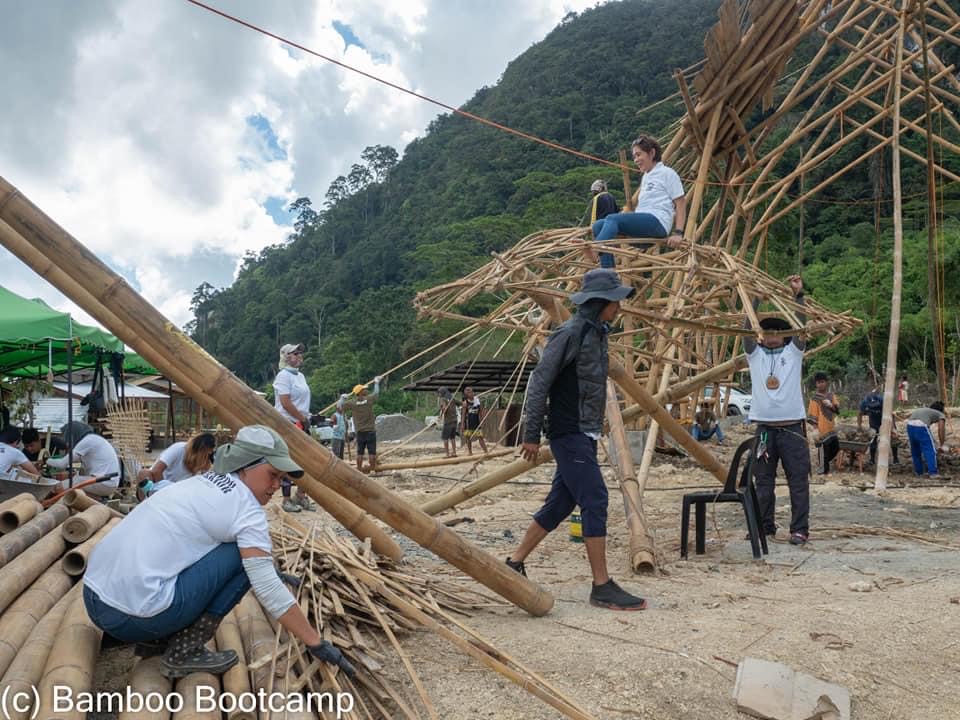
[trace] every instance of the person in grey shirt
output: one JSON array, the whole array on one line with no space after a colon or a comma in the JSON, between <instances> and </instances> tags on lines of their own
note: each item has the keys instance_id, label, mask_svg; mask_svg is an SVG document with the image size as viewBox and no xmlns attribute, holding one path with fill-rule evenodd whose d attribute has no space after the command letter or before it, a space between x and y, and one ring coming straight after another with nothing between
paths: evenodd
<instances>
[{"instance_id":1,"label":"person in grey shirt","mask_svg":"<svg viewBox=\"0 0 960 720\"><path fill-rule=\"evenodd\" d=\"M944 446L946 439L946 416L944 412L944 403L936 401L926 408L919 408L912 412L906 424L915 474L919 476L924 475L924 465L930 477L938 477L937 456L931 429L932 425L937 424L940 446Z\"/></svg>"}]
</instances>

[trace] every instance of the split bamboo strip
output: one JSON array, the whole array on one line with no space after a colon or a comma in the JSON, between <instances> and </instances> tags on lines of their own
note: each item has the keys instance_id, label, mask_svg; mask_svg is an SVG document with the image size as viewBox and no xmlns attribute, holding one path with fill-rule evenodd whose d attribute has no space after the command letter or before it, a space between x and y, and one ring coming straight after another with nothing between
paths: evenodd
<instances>
[{"instance_id":1,"label":"split bamboo strip","mask_svg":"<svg viewBox=\"0 0 960 720\"><path fill-rule=\"evenodd\" d=\"M11 533L22 525L26 523L38 514L44 508L33 497L28 495L28 497L20 500L16 503L0 512L0 533Z\"/></svg>"},{"instance_id":2,"label":"split bamboo strip","mask_svg":"<svg viewBox=\"0 0 960 720\"><path fill-rule=\"evenodd\" d=\"M220 651L231 649L237 653L239 660L235 666L222 675L221 680L223 692L235 698L251 692L250 676L247 667L246 655L235 611L231 611L223 619L216 633L216 642ZM226 720L257 720L256 713L238 709L226 713Z\"/></svg>"},{"instance_id":3,"label":"split bamboo strip","mask_svg":"<svg viewBox=\"0 0 960 720\"><path fill-rule=\"evenodd\" d=\"M21 697L32 698L40 683L51 650L58 636L60 628L68 607L80 593L79 586L65 594L32 626L23 648L17 655L0 679L0 685L10 698L21 692ZM11 703L5 707L5 720L31 720L34 718L32 702L26 706L21 705L22 711Z\"/></svg>"},{"instance_id":4,"label":"split bamboo strip","mask_svg":"<svg viewBox=\"0 0 960 720\"><path fill-rule=\"evenodd\" d=\"M76 512L80 513L96 506L109 507L91 498L81 489L71 489L65 493L62 499L63 503ZM112 516L121 519L126 516L111 508L109 508Z\"/></svg>"},{"instance_id":5,"label":"split bamboo strip","mask_svg":"<svg viewBox=\"0 0 960 720\"><path fill-rule=\"evenodd\" d=\"M90 294L71 297L77 303L92 297L98 301L83 308L99 319L119 319L124 326L107 329L133 332L120 338L139 351L152 345L165 359L157 368L180 385L195 380L203 392L201 399L214 394L243 420L269 424L285 439L294 458L310 473L342 495L532 614L545 615L554 604L551 594L512 571L490 554L476 548L445 526L419 511L403 499L337 459L327 449L282 419L279 413L166 320L119 277L30 202L4 179L0 179L0 217L46 259L36 269L47 272L54 263ZM310 482L298 479L298 484L309 491ZM17 255L27 263L36 257ZM59 288L70 296L72 287ZM111 308L105 315L102 311L107 304Z\"/></svg>"},{"instance_id":6,"label":"split bamboo strip","mask_svg":"<svg viewBox=\"0 0 960 720\"><path fill-rule=\"evenodd\" d=\"M70 600L44 667L43 675L37 687L39 698L38 720L86 720L86 713L75 709L71 712L53 713L54 687L68 687L75 698L82 693L89 693L92 689L94 671L99 651L102 631L93 624L87 614L79 584L70 594Z\"/></svg>"},{"instance_id":7,"label":"split bamboo strip","mask_svg":"<svg viewBox=\"0 0 960 720\"><path fill-rule=\"evenodd\" d=\"M81 544L65 553L61 562L61 567L66 574L72 577L80 576L84 574L90 552L115 526L121 522L119 518L110 518L108 522L91 537Z\"/></svg>"},{"instance_id":8,"label":"split bamboo strip","mask_svg":"<svg viewBox=\"0 0 960 720\"><path fill-rule=\"evenodd\" d=\"M76 544L82 543L91 537L111 519L110 509L106 506L101 504L97 504L66 520L61 527L62 534L67 541Z\"/></svg>"},{"instance_id":9,"label":"split bamboo strip","mask_svg":"<svg viewBox=\"0 0 960 720\"><path fill-rule=\"evenodd\" d=\"M307 478L300 483L310 496L351 532L360 538L371 537L378 552L398 560L403 555L399 545L378 526L358 507L342 498L334 492ZM6 223L0 220L0 242L9 248L41 275L73 297L80 306L97 307L98 301L70 277L27 242ZM186 374L176 380L182 389L220 419L238 428L245 424L220 403L216 395L205 394ZM129 337L134 333L106 308L101 306L99 320L106 326L112 327L118 336ZM92 506L95 502L79 490L68 492L64 499L75 509L82 510ZM164 358L148 343L140 346L140 354L156 368L164 364ZM124 517L119 512L111 511L116 517Z\"/></svg>"},{"instance_id":10,"label":"split bamboo strip","mask_svg":"<svg viewBox=\"0 0 960 720\"><path fill-rule=\"evenodd\" d=\"M71 588L72 579L64 573L59 566L53 565L48 569L6 609L0 618L0 678L6 672L24 646L32 629L41 619Z\"/></svg>"},{"instance_id":11,"label":"split bamboo strip","mask_svg":"<svg viewBox=\"0 0 960 720\"><path fill-rule=\"evenodd\" d=\"M157 656L138 660L131 671L128 680L128 687L140 697L146 697L152 693L161 698L169 697L173 688L173 683L160 672L161 657ZM170 715L165 706L157 712L151 712L147 707L136 712L128 710L118 713L117 720L170 720Z\"/></svg>"},{"instance_id":12,"label":"split bamboo strip","mask_svg":"<svg viewBox=\"0 0 960 720\"><path fill-rule=\"evenodd\" d=\"M455 457L421 459L389 464L377 464L376 471L381 472L444 466L468 463L482 463L483 461L512 454L516 451L512 448L497 449L485 454L469 455L463 455Z\"/></svg>"},{"instance_id":13,"label":"split bamboo strip","mask_svg":"<svg viewBox=\"0 0 960 720\"><path fill-rule=\"evenodd\" d=\"M0 569L45 535L64 522L71 515L68 507L61 503L56 503L16 530L0 538Z\"/></svg>"},{"instance_id":14,"label":"split bamboo strip","mask_svg":"<svg viewBox=\"0 0 960 720\"><path fill-rule=\"evenodd\" d=\"M22 593L66 551L66 543L60 532L54 530L43 537L6 565L0 569L0 612L5 611L18 596Z\"/></svg>"}]
</instances>

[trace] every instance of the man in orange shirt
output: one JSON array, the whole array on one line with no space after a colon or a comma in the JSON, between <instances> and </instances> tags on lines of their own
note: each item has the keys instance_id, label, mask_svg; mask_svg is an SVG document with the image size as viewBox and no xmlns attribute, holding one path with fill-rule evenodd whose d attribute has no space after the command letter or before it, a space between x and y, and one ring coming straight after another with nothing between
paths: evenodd
<instances>
[{"instance_id":1,"label":"man in orange shirt","mask_svg":"<svg viewBox=\"0 0 960 720\"><path fill-rule=\"evenodd\" d=\"M808 408L808 422L816 427L819 437L816 442L820 462L818 474L829 474L829 462L834 459L839 451L839 439L835 430L835 421L840 409L836 395L829 391L829 381L827 375L822 372L817 372L814 378L816 390L810 400Z\"/></svg>"}]
</instances>

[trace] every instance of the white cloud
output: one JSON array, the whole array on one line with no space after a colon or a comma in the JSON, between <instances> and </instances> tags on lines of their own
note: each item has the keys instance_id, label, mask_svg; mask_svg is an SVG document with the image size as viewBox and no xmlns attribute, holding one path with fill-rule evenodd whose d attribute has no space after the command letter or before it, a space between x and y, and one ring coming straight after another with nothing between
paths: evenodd
<instances>
[{"instance_id":1,"label":"white cloud","mask_svg":"<svg viewBox=\"0 0 960 720\"><path fill-rule=\"evenodd\" d=\"M205 278L222 285L245 252L282 241L291 229L275 221L263 207L268 199L308 195L319 204L332 178L347 171L366 145L390 144L401 150L437 113L436 107L279 43L187 3L145 3L134 0L88 0L82 4L14 3L6 7L0 30L0 65L13 70L0 75L0 96L5 98L4 124L0 125L0 173L120 273L179 325L189 320L189 301L194 288ZM508 62L546 34L570 9L581 9L594 3L545 0L470 2L452 0L276 2L222 0L221 8L310 48L455 106L463 103L482 85L494 85ZM73 306L6 252L0 250L0 283L21 294L43 297L62 310ZM280 153L247 120L258 115L270 122ZM364 47L347 47L332 22L347 24Z\"/></svg>"}]
</instances>

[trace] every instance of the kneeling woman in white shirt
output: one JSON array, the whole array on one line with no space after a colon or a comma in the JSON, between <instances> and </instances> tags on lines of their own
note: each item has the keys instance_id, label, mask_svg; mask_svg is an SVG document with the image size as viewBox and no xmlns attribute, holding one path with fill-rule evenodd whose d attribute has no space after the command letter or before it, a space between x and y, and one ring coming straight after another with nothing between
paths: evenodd
<instances>
[{"instance_id":1,"label":"kneeling woman in white shirt","mask_svg":"<svg viewBox=\"0 0 960 720\"><path fill-rule=\"evenodd\" d=\"M73 446L73 457L80 460L82 465L82 475L78 480L82 481L97 477L110 476L109 479L84 487L84 493L101 497L108 497L116 491L119 485L120 463L118 455L112 445L104 438L96 434L90 426L82 422L74 421L63 426L60 431L65 443ZM69 454L59 458L51 458L46 463L49 468L66 469L69 462Z\"/></svg>"},{"instance_id":2,"label":"kneeling woman in white shirt","mask_svg":"<svg viewBox=\"0 0 960 720\"><path fill-rule=\"evenodd\" d=\"M175 484L136 508L92 550L84 580L83 598L90 619L107 634L123 642L166 646L160 669L169 678L182 677L192 672L224 673L238 661L235 651L212 652L204 648L225 616L251 587L262 605L287 631L305 643L314 657L339 664L349 675L354 670L331 643L323 641L304 615L274 567L267 516L263 508L288 474L299 478L304 471L290 458L287 446L275 431L264 426L250 426L240 429L235 442L218 448L213 470Z\"/></svg>"},{"instance_id":3,"label":"kneeling woman in white shirt","mask_svg":"<svg viewBox=\"0 0 960 720\"><path fill-rule=\"evenodd\" d=\"M211 467L216 446L216 439L213 433L195 433L188 441L175 442L163 451L159 457L150 468L143 468L138 473L138 498L142 500L158 491L175 483L206 471Z\"/></svg>"}]
</instances>

